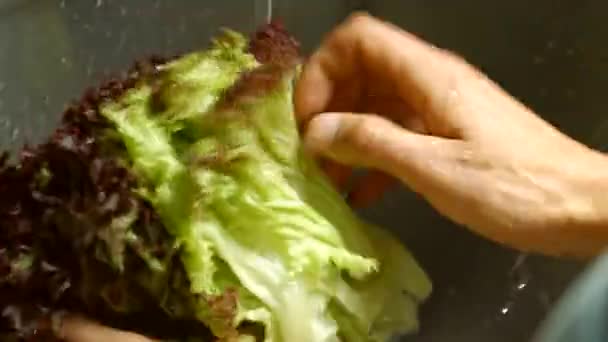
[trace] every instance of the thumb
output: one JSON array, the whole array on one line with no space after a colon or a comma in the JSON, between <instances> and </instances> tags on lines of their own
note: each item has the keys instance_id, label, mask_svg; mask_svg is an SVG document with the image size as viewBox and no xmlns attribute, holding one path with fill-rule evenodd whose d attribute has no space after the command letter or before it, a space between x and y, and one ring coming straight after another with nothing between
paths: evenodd
<instances>
[{"instance_id":1,"label":"thumb","mask_svg":"<svg viewBox=\"0 0 608 342\"><path fill-rule=\"evenodd\" d=\"M58 334L61 339L67 342L105 342L109 341L120 342L154 342L153 340L130 332L116 330L108 327L103 326L91 321L74 316L63 318Z\"/></svg>"},{"instance_id":2,"label":"thumb","mask_svg":"<svg viewBox=\"0 0 608 342\"><path fill-rule=\"evenodd\" d=\"M462 155L463 146L461 141L414 133L380 116L371 114L339 113L324 113L316 116L309 122L304 138L306 148L315 154L322 155L340 163L356 167L362 167L376 169L401 180L418 192L424 192L424 186L439 182L444 183L450 180L443 178L450 177L445 171L445 163L449 163L455 156Z\"/></svg>"}]
</instances>

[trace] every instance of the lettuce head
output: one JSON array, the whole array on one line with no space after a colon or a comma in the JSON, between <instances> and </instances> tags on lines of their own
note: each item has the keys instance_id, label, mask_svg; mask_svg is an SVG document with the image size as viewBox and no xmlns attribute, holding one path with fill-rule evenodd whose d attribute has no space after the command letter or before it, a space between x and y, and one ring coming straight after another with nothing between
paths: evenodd
<instances>
[{"instance_id":1,"label":"lettuce head","mask_svg":"<svg viewBox=\"0 0 608 342\"><path fill-rule=\"evenodd\" d=\"M158 59L136 68L121 81L112 81L67 111L61 128L42 146L25 149L17 166L3 162L0 178L0 227L0 242L23 241L15 247L0 247L0 289L13 295L0 295L0 303L11 310L4 313L7 328L25 335L33 332L22 323L26 313L36 312L38 324L46 313L60 309L79 310L101 318L100 312L125 315L159 312L168 319L201 322L209 334L188 337L226 341L300 342L359 341L386 341L393 336L418 330L418 307L431 293L431 282L409 252L389 232L359 219L302 148L294 112L292 94L300 66L297 42L277 23L265 26L250 39L229 30L216 39L211 47L166 61ZM41 293L35 282L49 287Z\"/></svg>"}]
</instances>

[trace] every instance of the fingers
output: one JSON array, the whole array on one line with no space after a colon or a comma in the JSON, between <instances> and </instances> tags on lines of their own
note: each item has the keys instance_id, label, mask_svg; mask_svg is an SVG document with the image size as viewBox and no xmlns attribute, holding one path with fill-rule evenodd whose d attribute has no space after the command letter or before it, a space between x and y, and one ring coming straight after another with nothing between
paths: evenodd
<instances>
[{"instance_id":1,"label":"fingers","mask_svg":"<svg viewBox=\"0 0 608 342\"><path fill-rule=\"evenodd\" d=\"M353 108L348 108L344 110L331 110L331 112L348 112L373 113L385 117L407 129L407 130L419 133L429 133L421 116L415 114L412 108L407 103L400 99L394 97L372 96L366 93L367 97L354 111Z\"/></svg>"},{"instance_id":2,"label":"fingers","mask_svg":"<svg viewBox=\"0 0 608 342\"><path fill-rule=\"evenodd\" d=\"M391 25L365 15L355 15L329 35L316 54L313 55L304 70L296 90L295 103L300 120L306 121L314 114L331 110L330 105L337 96L357 101L366 87L369 92L389 93L398 95L419 113L428 112L430 108L441 107L446 100L450 90L463 72L473 74L472 68L466 68L460 60ZM348 110L355 110L351 105Z\"/></svg>"},{"instance_id":3,"label":"fingers","mask_svg":"<svg viewBox=\"0 0 608 342\"><path fill-rule=\"evenodd\" d=\"M396 179L384 173L377 171L371 171L371 172L358 181L349 195L349 203L356 207L365 207L371 204L381 198L383 194L396 184Z\"/></svg>"},{"instance_id":4,"label":"fingers","mask_svg":"<svg viewBox=\"0 0 608 342\"><path fill-rule=\"evenodd\" d=\"M137 334L112 329L84 319L76 317L67 317L63 319L59 333L60 338L68 342L105 342L109 341L122 342L154 342L152 340Z\"/></svg>"},{"instance_id":5,"label":"fingers","mask_svg":"<svg viewBox=\"0 0 608 342\"><path fill-rule=\"evenodd\" d=\"M322 168L325 173L332 182L335 187L340 191L344 191L349 181L352 174L352 168L348 166L338 163L332 160L325 160L322 165Z\"/></svg>"},{"instance_id":6,"label":"fingers","mask_svg":"<svg viewBox=\"0 0 608 342\"><path fill-rule=\"evenodd\" d=\"M442 171L442 167L436 167L443 160L448 160L454 156L462 153L462 142L414 133L404 129L384 118L374 115L346 113L326 113L315 116L310 122L304 136L306 147L313 153L322 155L342 164L379 170L405 182L416 191L425 192L425 187L435 183L446 183L449 175ZM362 193L362 197L369 196Z\"/></svg>"}]
</instances>

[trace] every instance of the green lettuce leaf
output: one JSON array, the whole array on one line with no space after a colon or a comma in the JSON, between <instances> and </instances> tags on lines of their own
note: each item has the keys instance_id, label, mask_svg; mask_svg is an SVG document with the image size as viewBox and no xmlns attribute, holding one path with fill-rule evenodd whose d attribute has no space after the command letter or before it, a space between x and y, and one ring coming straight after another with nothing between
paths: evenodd
<instances>
[{"instance_id":1,"label":"green lettuce leaf","mask_svg":"<svg viewBox=\"0 0 608 342\"><path fill-rule=\"evenodd\" d=\"M202 299L195 304L196 317L208 325L219 339L251 339L241 328L245 322L256 322L264 327L266 342L384 341L395 334L414 332L418 329L417 308L430 294L431 284L427 276L401 244L385 231L361 221L302 149L294 114L292 94L299 67L261 66L247 50L247 39L231 31L209 50L188 55L165 65L157 79L140 85L115 102L109 103L102 108L102 114L114 124L127 148L133 169L139 177L139 193L150 202L179 246L179 253L190 283L190 291Z\"/></svg>"}]
</instances>

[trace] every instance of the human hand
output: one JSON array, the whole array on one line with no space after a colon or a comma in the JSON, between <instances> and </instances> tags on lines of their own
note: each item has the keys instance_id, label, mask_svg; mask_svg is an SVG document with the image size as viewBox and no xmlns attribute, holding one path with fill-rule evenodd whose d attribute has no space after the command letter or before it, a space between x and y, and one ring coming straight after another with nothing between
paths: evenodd
<instances>
[{"instance_id":1,"label":"human hand","mask_svg":"<svg viewBox=\"0 0 608 342\"><path fill-rule=\"evenodd\" d=\"M604 156L567 137L507 94L489 79L457 56L432 46L404 31L365 15L355 15L329 35L320 48L308 61L296 89L295 103L299 119L306 124L305 141L311 151L328 159L326 169L338 186L343 185L353 165L376 170L351 193L354 204L364 203L377 197L390 184L387 175L401 181L425 198L442 214L488 238L524 250L556 255L592 256L608 245L608 207L606 197L608 163Z\"/></svg>"},{"instance_id":2,"label":"human hand","mask_svg":"<svg viewBox=\"0 0 608 342\"><path fill-rule=\"evenodd\" d=\"M129 332L121 331L100 325L94 322L78 317L70 316L62 319L57 335L61 339L67 342L106 342L110 341L115 342L154 342L153 340L140 335Z\"/></svg>"}]
</instances>

